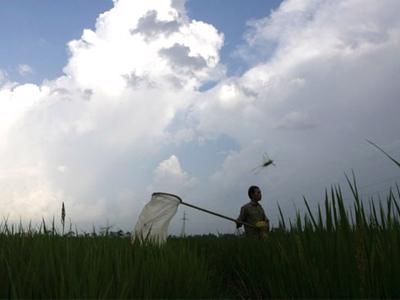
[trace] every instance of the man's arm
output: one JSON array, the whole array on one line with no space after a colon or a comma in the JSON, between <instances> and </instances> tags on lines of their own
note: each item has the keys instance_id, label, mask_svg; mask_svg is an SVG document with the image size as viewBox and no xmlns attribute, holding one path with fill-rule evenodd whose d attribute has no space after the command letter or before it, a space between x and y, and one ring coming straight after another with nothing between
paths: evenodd
<instances>
[{"instance_id":1,"label":"man's arm","mask_svg":"<svg viewBox=\"0 0 400 300\"><path fill-rule=\"evenodd\" d=\"M269 220L266 215L264 209L262 209L264 217L264 221L266 222L266 228L268 232L270 229L270 224Z\"/></svg>"},{"instance_id":2,"label":"man's arm","mask_svg":"<svg viewBox=\"0 0 400 300\"><path fill-rule=\"evenodd\" d=\"M236 219L239 221L245 222L246 220L246 211L244 207L242 207L240 213L239 217ZM236 227L239 228L244 224L237 222L236 223Z\"/></svg>"}]
</instances>

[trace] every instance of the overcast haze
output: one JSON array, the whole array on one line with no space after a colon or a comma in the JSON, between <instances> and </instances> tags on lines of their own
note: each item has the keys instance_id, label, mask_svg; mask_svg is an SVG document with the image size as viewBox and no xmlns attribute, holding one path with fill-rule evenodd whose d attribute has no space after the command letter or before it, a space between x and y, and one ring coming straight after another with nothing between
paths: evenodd
<instances>
[{"instance_id":1,"label":"overcast haze","mask_svg":"<svg viewBox=\"0 0 400 300\"><path fill-rule=\"evenodd\" d=\"M161 0L147 1L118 0L110 1L81 1L78 14L72 8L46 7L46 14L59 14L64 23L51 26L59 19L54 16L36 28L28 23L22 31L9 21L22 16L39 21L44 10L32 10L32 1L6 1L0 20L3 43L0 62L0 215L12 222L59 218L62 201L66 207L68 219L81 230L107 225L131 231L143 206L149 201L152 192L163 191L179 195L187 202L236 218L241 205L247 202L247 187L255 183L263 190L263 206L275 227L278 220L277 202L288 217L293 216L296 208L305 211L301 196L306 195L313 207L324 200L324 189L332 184L341 184L346 191L345 175L355 171L363 198L383 196L386 189L400 179L399 169L364 140L371 139L396 158L400 158L399 118L400 66L400 0L307 0L263 1L220 1L214 6L208 1ZM188 233L235 233L235 224L188 209ZM251 170L262 163L264 152L277 163L256 173ZM171 225L171 233L179 233L184 209L180 208Z\"/></svg>"}]
</instances>

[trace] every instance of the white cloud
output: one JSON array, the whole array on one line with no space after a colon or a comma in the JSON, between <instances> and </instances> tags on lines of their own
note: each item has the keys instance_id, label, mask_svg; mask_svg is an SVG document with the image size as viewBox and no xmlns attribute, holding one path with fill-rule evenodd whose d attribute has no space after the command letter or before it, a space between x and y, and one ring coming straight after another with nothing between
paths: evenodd
<instances>
[{"instance_id":1,"label":"white cloud","mask_svg":"<svg viewBox=\"0 0 400 300\"><path fill-rule=\"evenodd\" d=\"M227 157L223 166L212 178L222 187L219 198L231 190L242 191L253 182L258 182L269 191L264 196L272 202L280 201L289 211L293 209L289 199L301 200L301 194L311 195L313 201L322 200L324 187L343 181L343 172L355 168L361 180L373 180L394 172L389 163L379 168L366 158L372 150L365 142L365 138L371 138L383 145L389 144L398 139L399 125L397 113L400 109L398 100L400 75L397 71L400 66L398 55L400 51L400 22L395 12L400 6L399 1L366 2L362 1L312 1L290 0L285 2L267 18L253 21L246 36L248 44L239 50L253 65L242 76L226 80L199 97L191 115L198 120L197 131L204 134L216 134L227 135L235 139L241 146L241 150ZM272 158L277 159L277 167L255 177L248 170L263 151L273 152ZM275 203L267 202L267 209L276 211Z\"/></svg>"},{"instance_id":2,"label":"white cloud","mask_svg":"<svg viewBox=\"0 0 400 300\"><path fill-rule=\"evenodd\" d=\"M62 173L64 173L68 171L68 167L64 165L61 165L57 167L57 170Z\"/></svg>"},{"instance_id":3,"label":"white cloud","mask_svg":"<svg viewBox=\"0 0 400 300\"><path fill-rule=\"evenodd\" d=\"M4 83L2 82L6 82L5 81L7 77L7 76L6 72L0 69L0 85Z\"/></svg>"},{"instance_id":4,"label":"white cloud","mask_svg":"<svg viewBox=\"0 0 400 300\"><path fill-rule=\"evenodd\" d=\"M1 106L0 113L0 132L3 136L8 134L11 127L15 125L19 121L24 118L25 114L37 104L46 96L47 92L45 87L42 88L38 86L31 84L26 84L22 85L9 85L3 86L0 90L0 102ZM5 142L4 138L0 144Z\"/></svg>"},{"instance_id":5,"label":"white cloud","mask_svg":"<svg viewBox=\"0 0 400 300\"><path fill-rule=\"evenodd\" d=\"M391 7L399 6L396 1L379 2L371 4L364 10L359 10L360 1L286 1L269 17L253 22L252 29L248 34L249 45L246 51L250 52L254 50L254 44L267 46L271 43L278 45L272 57L263 58L233 83L221 84L208 93L207 102L201 101L195 110L199 114L200 128L206 130L227 133L244 142L248 141L247 133L256 138L258 132L249 130L254 123L260 128L270 129L281 126L286 121L304 123L306 118L311 118L310 124L332 122L334 126L344 126L334 122L339 119L354 122L363 120L346 118L356 114L371 113L376 109L386 111L382 101L393 104L397 88L395 83L398 79L395 72L399 62L394 56L399 47L400 33L399 24ZM236 100L235 108L225 109L219 102L226 102ZM230 121L235 122L240 120L241 126L233 126ZM243 133L243 126L248 127Z\"/></svg>"},{"instance_id":6,"label":"white cloud","mask_svg":"<svg viewBox=\"0 0 400 300\"><path fill-rule=\"evenodd\" d=\"M224 37L212 26L201 22L188 20L181 1L140 1L121 0L115 2L112 9L98 17L95 30L85 29L81 38L68 43L70 58L64 69L65 75L38 85L29 84L23 85L11 84L0 87L0 132L2 136L0 143L0 172L17 168L36 170L35 176L21 173L15 181L7 181L7 173L0 174L0 184L7 184L9 193L19 191L12 197L7 197L13 204L0 204L0 211L13 217L12 221L18 221L17 215L25 205L27 211L26 218L38 219L41 213L44 217L58 215L62 200L67 203L74 220L88 224L104 222L106 218L118 218L119 223L131 226L134 221L126 215L127 210L138 210L144 198L148 201L146 187L150 182L152 174L149 165L158 157L160 148L174 142L168 140L171 135L168 131L168 127L177 113L189 106L199 86L209 78L223 75L223 69L217 64ZM32 69L21 65L19 70L26 74ZM184 171L177 180L186 180ZM140 166L137 171L131 166L135 163ZM23 182L26 188L22 189L17 182ZM128 201L128 194L135 198Z\"/></svg>"},{"instance_id":7,"label":"white cloud","mask_svg":"<svg viewBox=\"0 0 400 300\"><path fill-rule=\"evenodd\" d=\"M127 87L127 77L133 76L137 79L142 79L147 85L161 87L172 85L189 90L198 87L202 81L207 80L219 70L213 69L217 66L219 59L219 50L222 46L222 36L210 25L200 22L190 21L180 12L170 5L169 1L154 1L141 3L126 1L117 1L113 9L99 17L97 21L96 32L89 30L85 30L80 40L70 42L69 46L72 56L68 64L64 70L68 75L72 76L79 87L86 89L94 89L113 96L119 96Z\"/></svg>"},{"instance_id":8,"label":"white cloud","mask_svg":"<svg viewBox=\"0 0 400 300\"><path fill-rule=\"evenodd\" d=\"M192 177L186 172L182 168L180 163L178 159L175 155L171 155L169 158L161 162L154 171L154 175L153 182L148 189L149 191L153 191L168 192L174 194L180 195L184 195L197 184L197 179Z\"/></svg>"},{"instance_id":9,"label":"white cloud","mask_svg":"<svg viewBox=\"0 0 400 300\"><path fill-rule=\"evenodd\" d=\"M33 74L34 72L31 66L30 66L26 64L21 64L19 65L18 66L18 73L22 76L27 76L25 75Z\"/></svg>"},{"instance_id":10,"label":"white cloud","mask_svg":"<svg viewBox=\"0 0 400 300\"><path fill-rule=\"evenodd\" d=\"M276 128L281 129L295 129L299 130L310 129L314 128L318 125L311 121L307 115L307 114L295 111L292 111L285 115L277 126Z\"/></svg>"}]
</instances>

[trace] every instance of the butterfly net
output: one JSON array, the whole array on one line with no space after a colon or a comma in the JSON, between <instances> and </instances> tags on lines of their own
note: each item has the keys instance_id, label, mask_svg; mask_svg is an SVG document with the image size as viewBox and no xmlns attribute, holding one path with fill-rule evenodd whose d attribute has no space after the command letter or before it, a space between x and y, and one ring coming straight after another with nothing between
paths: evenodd
<instances>
[{"instance_id":1,"label":"butterfly net","mask_svg":"<svg viewBox=\"0 0 400 300\"><path fill-rule=\"evenodd\" d=\"M158 243L160 244L166 241L168 233L168 227L171 220L176 213L181 200L176 195L161 193L154 193L149 203L146 204L140 215L132 233L132 241L138 240L141 242L146 241Z\"/></svg>"}]
</instances>

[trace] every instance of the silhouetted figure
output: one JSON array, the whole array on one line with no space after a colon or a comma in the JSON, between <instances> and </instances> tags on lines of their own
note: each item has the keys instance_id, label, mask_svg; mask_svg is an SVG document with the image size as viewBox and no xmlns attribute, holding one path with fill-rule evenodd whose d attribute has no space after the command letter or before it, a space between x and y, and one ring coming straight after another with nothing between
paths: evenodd
<instances>
[{"instance_id":1,"label":"silhouetted figure","mask_svg":"<svg viewBox=\"0 0 400 300\"><path fill-rule=\"evenodd\" d=\"M251 224L255 226L255 227L244 225L244 228L246 236L262 238L266 237L269 230L269 221L262 207L258 202L261 201L262 195L260 188L257 186L251 186L248 190L248 195L251 201L241 207L240 215L237 220ZM237 221L237 228L239 228L243 225Z\"/></svg>"}]
</instances>

